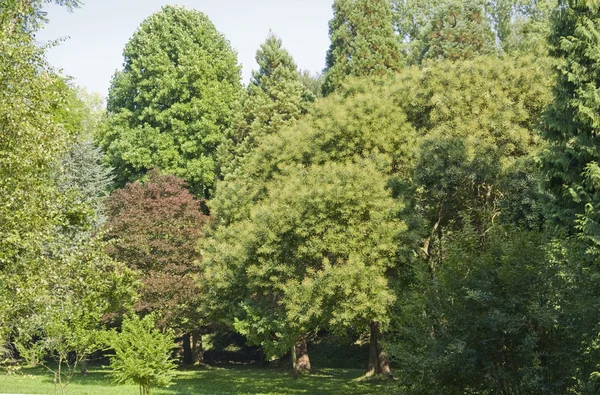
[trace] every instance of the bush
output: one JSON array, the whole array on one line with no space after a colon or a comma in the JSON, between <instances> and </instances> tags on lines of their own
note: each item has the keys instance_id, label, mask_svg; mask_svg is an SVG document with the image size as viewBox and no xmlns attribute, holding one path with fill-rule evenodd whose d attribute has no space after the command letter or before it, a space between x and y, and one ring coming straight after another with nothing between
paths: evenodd
<instances>
[{"instance_id":1,"label":"bush","mask_svg":"<svg viewBox=\"0 0 600 395\"><path fill-rule=\"evenodd\" d=\"M166 387L170 385L174 374L175 365L174 360L171 356L172 350L175 346L173 333L169 331L162 333L155 328L155 320L154 313L142 318L136 315L124 318L122 325L122 330L119 334L113 330L108 337L108 343L115 353L110 358L110 362L113 369L113 376L116 384L127 383L139 384L141 395L149 395L152 387Z\"/></svg>"}]
</instances>

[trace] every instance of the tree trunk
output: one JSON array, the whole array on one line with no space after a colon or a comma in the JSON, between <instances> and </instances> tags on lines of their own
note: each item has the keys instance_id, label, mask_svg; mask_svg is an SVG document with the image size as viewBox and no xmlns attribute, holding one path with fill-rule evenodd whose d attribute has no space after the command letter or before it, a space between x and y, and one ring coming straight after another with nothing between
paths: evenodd
<instances>
[{"instance_id":1,"label":"tree trunk","mask_svg":"<svg viewBox=\"0 0 600 395\"><path fill-rule=\"evenodd\" d=\"M391 371L388 357L386 352L380 347L379 340L381 336L379 323L375 322L371 322L370 326L371 328L370 338L369 361L368 368L366 374L367 378L373 376L380 374L391 376Z\"/></svg>"},{"instance_id":2,"label":"tree trunk","mask_svg":"<svg viewBox=\"0 0 600 395\"><path fill-rule=\"evenodd\" d=\"M183 360L184 364L188 365L192 365L194 362L192 351L191 342L191 333L187 333L183 335Z\"/></svg>"},{"instance_id":3,"label":"tree trunk","mask_svg":"<svg viewBox=\"0 0 600 395\"><path fill-rule=\"evenodd\" d=\"M296 341L295 350L297 361L297 371L304 373L309 373L311 369L311 366L307 348L307 344L306 339L303 337Z\"/></svg>"},{"instance_id":4,"label":"tree trunk","mask_svg":"<svg viewBox=\"0 0 600 395\"><path fill-rule=\"evenodd\" d=\"M297 379L298 375L297 366L297 361L296 348L294 343L291 348L291 356L292 370L292 374L294 379Z\"/></svg>"},{"instance_id":5,"label":"tree trunk","mask_svg":"<svg viewBox=\"0 0 600 395\"><path fill-rule=\"evenodd\" d=\"M192 334L192 343L191 347L192 351L192 356L194 365L200 365L204 363L203 356L203 351L202 334L198 331L192 331L191 336Z\"/></svg>"}]
</instances>

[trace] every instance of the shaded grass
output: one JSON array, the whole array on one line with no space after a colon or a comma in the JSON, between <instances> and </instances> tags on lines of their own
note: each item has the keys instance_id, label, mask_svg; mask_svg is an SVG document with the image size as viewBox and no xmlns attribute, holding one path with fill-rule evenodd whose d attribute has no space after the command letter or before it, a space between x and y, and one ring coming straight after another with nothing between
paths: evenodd
<instances>
[{"instance_id":1,"label":"shaded grass","mask_svg":"<svg viewBox=\"0 0 600 395\"><path fill-rule=\"evenodd\" d=\"M262 394L266 395L309 394L337 395L348 394L392 394L398 390L394 382L384 379L367 380L363 378L364 371L357 369L320 369L309 375L293 380L289 372L280 368L240 367L207 368L195 370L179 370L173 385L166 389L154 389L152 395L225 394ZM133 385L112 385L109 369L101 368L90 369L87 376L76 375L65 392L70 395L139 395L138 387ZM29 394L53 394L54 385L50 373L40 368L28 368L15 375L0 374L0 393Z\"/></svg>"}]
</instances>

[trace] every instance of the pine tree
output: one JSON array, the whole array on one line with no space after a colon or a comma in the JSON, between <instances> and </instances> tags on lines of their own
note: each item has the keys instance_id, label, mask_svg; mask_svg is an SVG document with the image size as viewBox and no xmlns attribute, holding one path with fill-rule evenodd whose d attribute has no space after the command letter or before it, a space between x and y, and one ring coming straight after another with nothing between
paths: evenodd
<instances>
[{"instance_id":1,"label":"pine tree","mask_svg":"<svg viewBox=\"0 0 600 395\"><path fill-rule=\"evenodd\" d=\"M402 64L400 57L399 43L393 29L391 5L389 0L336 0L333 5L334 17L329 23L329 32L331 44L326 57L325 81L323 87L324 94L329 94L341 85L348 76L360 77L374 75L380 76L399 70Z\"/></svg>"},{"instance_id":2,"label":"pine tree","mask_svg":"<svg viewBox=\"0 0 600 395\"><path fill-rule=\"evenodd\" d=\"M598 133L600 128L600 97L597 92L600 82L600 14L597 2L592 0L563 0L561 4L561 9L555 16L550 42L552 55L560 60L557 70L558 82L554 90L555 98L547 113L544 135L550 145L543 158L543 168L545 175L545 185L551 196L547 209L552 219L583 236L598 246L600 242L600 137Z\"/></svg>"},{"instance_id":3,"label":"pine tree","mask_svg":"<svg viewBox=\"0 0 600 395\"><path fill-rule=\"evenodd\" d=\"M229 139L221 149L220 165L222 175L233 172L240 165L239 161L254 148L259 144L262 137L272 134L297 119L308 110L308 105L316 98L302 83L295 63L291 55L283 48L281 39L271 33L260 47L256 54L256 60L259 66L258 70L253 71L247 94L244 98L236 117L229 131Z\"/></svg>"}]
</instances>

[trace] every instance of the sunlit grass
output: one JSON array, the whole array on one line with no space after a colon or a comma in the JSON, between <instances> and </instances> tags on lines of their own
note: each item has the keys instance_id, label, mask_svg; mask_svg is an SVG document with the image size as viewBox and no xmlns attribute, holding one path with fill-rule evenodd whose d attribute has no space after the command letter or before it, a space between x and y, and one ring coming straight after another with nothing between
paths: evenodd
<instances>
[{"instance_id":1,"label":"sunlit grass","mask_svg":"<svg viewBox=\"0 0 600 395\"><path fill-rule=\"evenodd\" d=\"M395 383L384 380L365 380L363 376L364 372L358 369L318 369L313 374L294 380L287 370L279 368L245 367L226 367L178 371L174 384L166 389L156 389L152 395L197 394L266 394L272 395L297 394L390 394L396 391ZM131 385L117 385L112 384L108 369L102 368L90 369L87 376L77 375L67 389L66 393L70 395L139 395L138 387ZM25 369L15 375L0 374L0 393L23 394L53 394L54 388L51 375L41 368Z\"/></svg>"}]
</instances>

